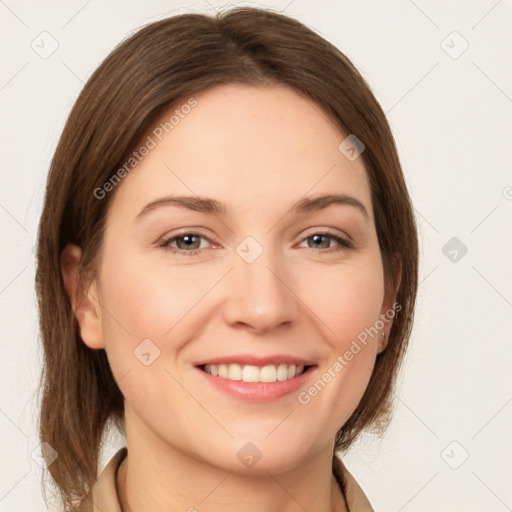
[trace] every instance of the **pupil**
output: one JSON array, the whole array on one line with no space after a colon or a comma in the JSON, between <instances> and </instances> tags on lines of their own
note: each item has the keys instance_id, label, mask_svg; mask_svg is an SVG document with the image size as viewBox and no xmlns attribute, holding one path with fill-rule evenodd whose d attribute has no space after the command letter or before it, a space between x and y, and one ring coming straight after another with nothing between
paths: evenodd
<instances>
[{"instance_id":1,"label":"pupil","mask_svg":"<svg viewBox=\"0 0 512 512\"><path fill-rule=\"evenodd\" d=\"M313 235L313 237L312 237L315 243L319 243L320 242L321 244L321 239L324 238L324 235Z\"/></svg>"},{"instance_id":2,"label":"pupil","mask_svg":"<svg viewBox=\"0 0 512 512\"><path fill-rule=\"evenodd\" d=\"M192 240L197 236L193 235L185 235L181 237L182 242L189 248L194 245L194 241Z\"/></svg>"}]
</instances>

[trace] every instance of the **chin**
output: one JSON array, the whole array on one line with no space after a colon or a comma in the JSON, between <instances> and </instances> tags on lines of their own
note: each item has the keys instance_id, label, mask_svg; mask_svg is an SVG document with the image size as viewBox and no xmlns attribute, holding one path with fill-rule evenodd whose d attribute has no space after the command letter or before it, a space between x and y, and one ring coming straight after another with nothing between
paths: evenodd
<instances>
[{"instance_id":1,"label":"chin","mask_svg":"<svg viewBox=\"0 0 512 512\"><path fill-rule=\"evenodd\" d=\"M217 467L240 474L254 475L278 474L287 472L297 467L307 455L305 447L308 441L301 442L297 437L292 444L286 445L263 439L259 441L242 441L234 442L229 446L220 447L217 445L205 458L207 462Z\"/></svg>"}]
</instances>

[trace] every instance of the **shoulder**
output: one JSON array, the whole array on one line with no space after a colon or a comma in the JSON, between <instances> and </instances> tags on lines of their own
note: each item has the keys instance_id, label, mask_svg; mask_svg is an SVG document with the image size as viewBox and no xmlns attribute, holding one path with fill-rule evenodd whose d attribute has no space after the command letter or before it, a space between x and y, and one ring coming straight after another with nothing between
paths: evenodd
<instances>
[{"instance_id":1,"label":"shoulder","mask_svg":"<svg viewBox=\"0 0 512 512\"><path fill-rule=\"evenodd\" d=\"M333 471L339 482L343 490L347 503L350 512L375 512L369 500L355 479L345 466L338 452L334 454L333 461Z\"/></svg>"}]
</instances>

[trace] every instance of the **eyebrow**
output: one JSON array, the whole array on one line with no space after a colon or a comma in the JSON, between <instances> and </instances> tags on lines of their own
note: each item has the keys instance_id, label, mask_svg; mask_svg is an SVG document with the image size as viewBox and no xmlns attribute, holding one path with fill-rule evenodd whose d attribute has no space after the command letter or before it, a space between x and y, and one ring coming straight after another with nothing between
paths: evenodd
<instances>
[{"instance_id":1,"label":"eyebrow","mask_svg":"<svg viewBox=\"0 0 512 512\"><path fill-rule=\"evenodd\" d=\"M156 200L146 204L136 216L136 221L154 209L165 206L176 206L195 211L207 214L217 215L225 217L229 214L225 204L215 199L200 196L176 195L171 195ZM367 209L357 198L343 194L330 194L313 197L306 197L299 200L291 207L291 211L297 214L310 212L323 209L333 204L351 206L361 212L368 222L369 216Z\"/></svg>"}]
</instances>

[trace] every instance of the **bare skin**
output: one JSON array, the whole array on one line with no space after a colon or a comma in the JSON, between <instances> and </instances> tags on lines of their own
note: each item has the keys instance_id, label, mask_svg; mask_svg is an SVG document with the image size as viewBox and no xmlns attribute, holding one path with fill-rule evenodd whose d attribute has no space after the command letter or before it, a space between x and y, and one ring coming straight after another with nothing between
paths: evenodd
<instances>
[{"instance_id":1,"label":"bare skin","mask_svg":"<svg viewBox=\"0 0 512 512\"><path fill-rule=\"evenodd\" d=\"M119 492L123 512L151 512L158 510L213 512L294 512L298 511L341 512L348 510L331 470L335 435L356 408L366 388L378 353L386 347L383 334L391 329L391 321L333 376L332 364L349 349L360 332L373 325L392 305L395 297L385 297L383 269L375 227L368 180L362 159L348 160L337 148L344 137L317 105L289 89L223 85L195 96L198 105L173 128L117 186L110 204L97 277L89 283L85 294L78 284L79 247L68 246L62 254L63 275L73 301L83 342L92 349L105 349L116 381L124 395L128 456L119 473ZM297 391L267 402L248 401L212 387L196 364L199 360L236 354L266 356L289 355L315 362L301 391L306 391L331 368L331 381L306 403L299 402ZM145 205L173 194L208 197L226 204L227 216L191 210L168 203L144 209ZM335 204L298 214L291 209L299 199L339 193L356 199L364 208L348 204ZM249 236L253 238L251 251L260 246L262 253L250 264L235 250ZM249 468L236 455L248 443L257 447L262 457ZM159 355L147 366L133 354L145 339L152 359L158 349ZM332 236L349 241L348 248Z\"/></svg>"}]
</instances>

